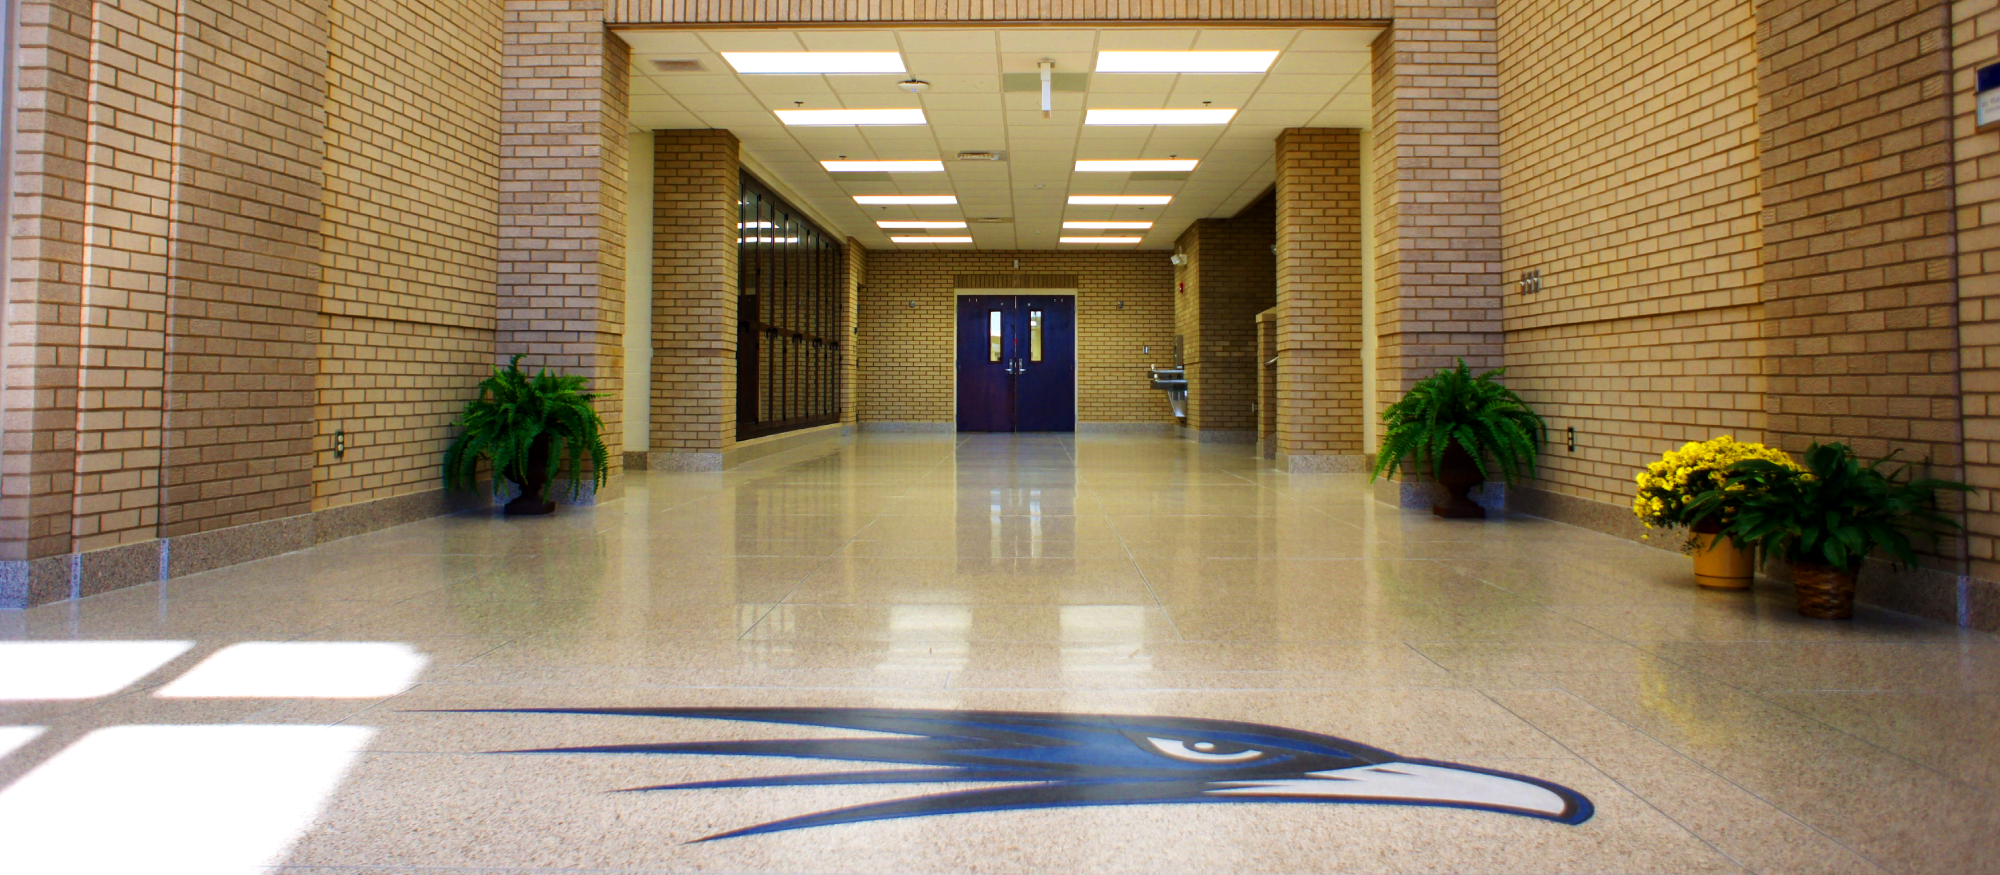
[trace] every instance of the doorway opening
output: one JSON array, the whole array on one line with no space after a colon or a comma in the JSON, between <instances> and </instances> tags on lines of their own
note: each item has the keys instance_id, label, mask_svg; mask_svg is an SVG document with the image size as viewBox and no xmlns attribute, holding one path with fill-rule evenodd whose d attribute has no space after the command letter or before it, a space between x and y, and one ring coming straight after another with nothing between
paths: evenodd
<instances>
[{"instance_id":1,"label":"doorway opening","mask_svg":"<svg viewBox=\"0 0 2000 875\"><path fill-rule=\"evenodd\" d=\"M957 430L961 432L1074 432L1076 375L1075 302L1074 294L1017 294L963 295L958 298L957 357Z\"/></svg>"}]
</instances>

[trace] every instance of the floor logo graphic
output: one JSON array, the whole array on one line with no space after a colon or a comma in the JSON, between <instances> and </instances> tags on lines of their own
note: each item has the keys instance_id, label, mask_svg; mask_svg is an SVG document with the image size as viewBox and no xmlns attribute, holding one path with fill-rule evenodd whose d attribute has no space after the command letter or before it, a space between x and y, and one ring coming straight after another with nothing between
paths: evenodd
<instances>
[{"instance_id":1,"label":"floor logo graphic","mask_svg":"<svg viewBox=\"0 0 2000 875\"><path fill-rule=\"evenodd\" d=\"M1185 803L1299 802L1415 805L1478 809L1579 824L1593 816L1593 804L1574 790L1539 779L1440 761L1408 758L1340 738L1286 728L1222 720L1111 715L844 708L580 708L572 709L496 709L492 712L711 719L859 730L899 737L648 743L534 749L501 753L560 753L732 755L894 764L899 768L743 778L628 788L629 792L824 785L982 783L1009 784L908 797L787 818L703 837L702 841L827 825L945 814L1079 806Z\"/></svg>"}]
</instances>

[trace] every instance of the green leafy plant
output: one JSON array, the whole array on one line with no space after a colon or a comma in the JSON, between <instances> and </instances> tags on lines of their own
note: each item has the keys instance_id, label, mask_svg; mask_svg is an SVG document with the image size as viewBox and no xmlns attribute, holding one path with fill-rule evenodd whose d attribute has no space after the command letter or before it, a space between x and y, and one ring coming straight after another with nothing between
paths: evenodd
<instances>
[{"instance_id":1,"label":"green leafy plant","mask_svg":"<svg viewBox=\"0 0 2000 875\"><path fill-rule=\"evenodd\" d=\"M1917 562L1911 536L1929 536L1933 542L1959 525L1936 508L1938 490L1969 492L1971 487L1948 480L1912 477L1908 463L1887 471L1882 467L1896 455L1863 465L1847 445L1813 443L1803 456L1803 469L1762 459L1744 460L1729 466L1721 483L1694 498L1689 507L1692 520L1725 516L1722 531L1739 544L1763 547L1765 560L1780 554L1790 561L1854 570L1876 549L1882 549L1901 565L1912 566Z\"/></svg>"},{"instance_id":2,"label":"green leafy plant","mask_svg":"<svg viewBox=\"0 0 2000 875\"><path fill-rule=\"evenodd\" d=\"M1474 376L1461 358L1455 368L1447 368L1420 381L1382 414L1386 428L1371 478L1397 472L1406 460L1428 463L1433 473L1448 447L1456 443L1472 457L1482 477L1492 479L1486 460L1490 456L1510 483L1519 475L1533 475L1536 455L1546 438L1546 423L1514 392L1496 380L1506 369L1496 369Z\"/></svg>"},{"instance_id":3,"label":"green leafy plant","mask_svg":"<svg viewBox=\"0 0 2000 875\"><path fill-rule=\"evenodd\" d=\"M444 478L448 488L471 488L476 485L479 460L489 460L497 474L522 482L536 440L547 437L546 481L554 481L566 453L569 461L571 496L580 495L582 484L578 477L585 455L589 457L594 487L603 487L607 477L608 451L599 434L604 424L590 404L596 395L583 392L587 380L582 376L554 374L545 369L531 377L518 368L519 353L478 385L478 397L468 402L458 422L462 430L445 452ZM499 476L492 483L496 496L504 490Z\"/></svg>"}]
</instances>

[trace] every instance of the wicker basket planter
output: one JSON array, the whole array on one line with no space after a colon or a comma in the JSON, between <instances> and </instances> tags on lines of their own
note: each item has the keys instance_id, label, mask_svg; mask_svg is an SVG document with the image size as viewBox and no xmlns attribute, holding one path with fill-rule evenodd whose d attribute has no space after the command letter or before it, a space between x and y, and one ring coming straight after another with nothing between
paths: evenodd
<instances>
[{"instance_id":1,"label":"wicker basket planter","mask_svg":"<svg viewBox=\"0 0 2000 875\"><path fill-rule=\"evenodd\" d=\"M1823 619L1848 619L1852 617L1855 598L1857 570L1795 561L1792 568L1799 613L1804 616Z\"/></svg>"}]
</instances>

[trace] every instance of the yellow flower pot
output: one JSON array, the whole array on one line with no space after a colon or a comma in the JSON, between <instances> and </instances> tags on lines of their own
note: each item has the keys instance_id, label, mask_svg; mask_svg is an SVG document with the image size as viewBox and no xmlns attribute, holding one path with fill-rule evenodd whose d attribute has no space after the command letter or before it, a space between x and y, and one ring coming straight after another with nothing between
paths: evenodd
<instances>
[{"instance_id":1,"label":"yellow flower pot","mask_svg":"<svg viewBox=\"0 0 2000 875\"><path fill-rule=\"evenodd\" d=\"M1719 534L1698 532L1692 535L1694 569L1696 581L1700 586L1718 589L1747 589L1752 585L1754 574L1754 549L1737 546L1732 540Z\"/></svg>"}]
</instances>

